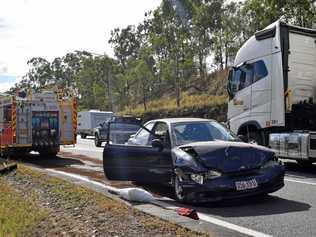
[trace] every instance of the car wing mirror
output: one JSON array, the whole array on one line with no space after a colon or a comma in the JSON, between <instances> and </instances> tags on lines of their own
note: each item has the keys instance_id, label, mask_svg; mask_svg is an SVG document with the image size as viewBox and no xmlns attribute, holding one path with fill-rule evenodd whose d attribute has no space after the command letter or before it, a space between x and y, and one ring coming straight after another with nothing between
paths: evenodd
<instances>
[{"instance_id":1,"label":"car wing mirror","mask_svg":"<svg viewBox=\"0 0 316 237\"><path fill-rule=\"evenodd\" d=\"M136 134L132 134L131 136L130 134L130 138L135 138Z\"/></svg>"},{"instance_id":2,"label":"car wing mirror","mask_svg":"<svg viewBox=\"0 0 316 237\"><path fill-rule=\"evenodd\" d=\"M158 148L159 151L162 151L164 147L162 141L159 139L156 139L152 140L152 147L154 148Z\"/></svg>"}]
</instances>

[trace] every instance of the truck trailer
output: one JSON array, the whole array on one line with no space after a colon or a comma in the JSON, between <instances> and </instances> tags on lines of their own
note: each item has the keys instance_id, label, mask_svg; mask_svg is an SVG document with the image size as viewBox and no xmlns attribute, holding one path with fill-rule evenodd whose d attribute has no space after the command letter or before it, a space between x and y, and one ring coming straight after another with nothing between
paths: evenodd
<instances>
[{"instance_id":1,"label":"truck trailer","mask_svg":"<svg viewBox=\"0 0 316 237\"><path fill-rule=\"evenodd\" d=\"M88 136L94 136L95 134L94 129L99 126L102 125L108 121L113 117L113 112L104 111L96 110L91 110L87 111L82 111L78 112L78 134L80 134L81 138L85 138Z\"/></svg>"},{"instance_id":2,"label":"truck trailer","mask_svg":"<svg viewBox=\"0 0 316 237\"><path fill-rule=\"evenodd\" d=\"M42 155L51 156L55 156L59 151L60 145L72 145L76 143L77 115L77 106L76 99L69 96L65 97L62 91L55 91L51 90L33 94L31 93L27 96L22 97L15 95L0 94L0 152L1 156L24 154L33 151L38 152Z\"/></svg>"},{"instance_id":3,"label":"truck trailer","mask_svg":"<svg viewBox=\"0 0 316 237\"><path fill-rule=\"evenodd\" d=\"M304 28L288 24L279 20L253 35L238 51L232 68L229 73L227 90L229 95L228 112L228 123L232 131L250 141L273 148L280 157L296 160L307 165L316 161L316 29Z\"/></svg>"}]
</instances>

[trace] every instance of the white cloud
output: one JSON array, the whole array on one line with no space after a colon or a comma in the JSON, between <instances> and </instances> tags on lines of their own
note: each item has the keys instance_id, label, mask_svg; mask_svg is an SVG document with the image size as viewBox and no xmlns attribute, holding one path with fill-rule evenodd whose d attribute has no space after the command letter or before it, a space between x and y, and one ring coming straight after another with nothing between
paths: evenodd
<instances>
[{"instance_id":1,"label":"white cloud","mask_svg":"<svg viewBox=\"0 0 316 237\"><path fill-rule=\"evenodd\" d=\"M136 24L144 19L144 12L154 9L160 4L161 0L66 0L5 0L0 2L0 18L1 22L0 35L0 58L2 68L6 68L6 75L16 76L19 77L25 74L27 70L27 60L33 57L44 57L50 60L54 58L65 54L74 50L84 50L113 55L113 51L107 41L110 36L110 31L116 27L124 27L130 24Z\"/></svg>"},{"instance_id":2,"label":"white cloud","mask_svg":"<svg viewBox=\"0 0 316 237\"><path fill-rule=\"evenodd\" d=\"M9 90L12 86L12 84L13 86L15 82L9 83L11 82L6 82L4 83L0 83L0 92L5 92Z\"/></svg>"}]
</instances>

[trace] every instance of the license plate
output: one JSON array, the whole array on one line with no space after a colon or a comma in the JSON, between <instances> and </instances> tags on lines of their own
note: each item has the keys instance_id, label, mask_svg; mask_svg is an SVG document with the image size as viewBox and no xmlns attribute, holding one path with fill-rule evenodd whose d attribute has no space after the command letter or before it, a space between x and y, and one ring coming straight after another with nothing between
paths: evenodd
<instances>
[{"instance_id":1,"label":"license plate","mask_svg":"<svg viewBox=\"0 0 316 237\"><path fill-rule=\"evenodd\" d=\"M246 181L239 181L235 182L236 189L239 191L244 190L257 188L258 186L257 181L254 179Z\"/></svg>"}]
</instances>

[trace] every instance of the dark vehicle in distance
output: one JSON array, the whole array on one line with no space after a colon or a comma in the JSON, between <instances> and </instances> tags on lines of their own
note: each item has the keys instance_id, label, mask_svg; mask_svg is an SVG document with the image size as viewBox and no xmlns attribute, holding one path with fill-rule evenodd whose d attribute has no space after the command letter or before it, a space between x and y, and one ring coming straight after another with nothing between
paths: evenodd
<instances>
[{"instance_id":1,"label":"dark vehicle in distance","mask_svg":"<svg viewBox=\"0 0 316 237\"><path fill-rule=\"evenodd\" d=\"M115 143L123 143L127 141L130 137L130 136L134 134L138 131L139 127L142 123L142 120L138 118L129 116L117 116L113 117L109 120L102 123L97 127L94 130L95 142L95 146L97 147L101 147L102 143L108 140L108 129L111 124L111 133L109 139L111 141Z\"/></svg>"},{"instance_id":2,"label":"dark vehicle in distance","mask_svg":"<svg viewBox=\"0 0 316 237\"><path fill-rule=\"evenodd\" d=\"M133 136L128 140L127 144L114 144L108 142L105 146L103 154L103 161L105 174L109 180L126 180L151 183L172 183L176 199L183 202L208 202L270 193L278 190L284 186L284 167L271 150L261 146L241 142L238 138L223 126L214 120L190 118L173 118L149 121Z\"/></svg>"}]
</instances>

